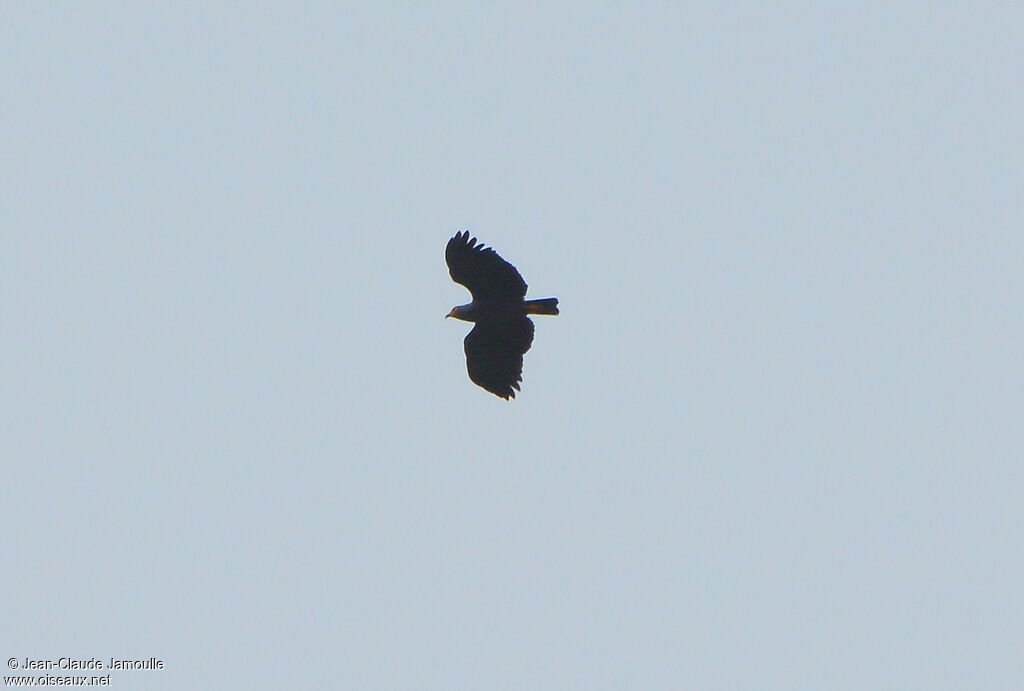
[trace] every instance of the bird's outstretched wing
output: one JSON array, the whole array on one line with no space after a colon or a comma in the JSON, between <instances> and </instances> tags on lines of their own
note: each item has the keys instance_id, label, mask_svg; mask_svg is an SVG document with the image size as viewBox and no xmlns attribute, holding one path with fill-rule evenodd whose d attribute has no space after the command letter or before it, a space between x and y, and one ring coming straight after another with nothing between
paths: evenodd
<instances>
[{"instance_id":1,"label":"bird's outstretched wing","mask_svg":"<svg viewBox=\"0 0 1024 691\"><path fill-rule=\"evenodd\" d=\"M464 340L464 346L469 377L474 383L504 399L514 398L522 378L523 356L530 348L534 335L534 323L528 318L523 317L511 320L478 322Z\"/></svg>"},{"instance_id":2,"label":"bird's outstretched wing","mask_svg":"<svg viewBox=\"0 0 1024 691\"><path fill-rule=\"evenodd\" d=\"M452 279L468 288L472 294L474 302L499 302L523 299L526 293L527 285L515 267L500 257L493 249L486 247L475 238L471 238L467 230L456 234L447 244L445 255Z\"/></svg>"}]
</instances>

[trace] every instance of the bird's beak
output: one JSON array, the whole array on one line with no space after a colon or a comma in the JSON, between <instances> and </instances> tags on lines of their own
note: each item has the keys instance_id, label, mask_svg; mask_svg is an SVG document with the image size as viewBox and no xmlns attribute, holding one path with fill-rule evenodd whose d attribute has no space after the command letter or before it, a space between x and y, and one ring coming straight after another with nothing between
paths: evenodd
<instances>
[{"instance_id":1,"label":"bird's beak","mask_svg":"<svg viewBox=\"0 0 1024 691\"><path fill-rule=\"evenodd\" d=\"M450 317L453 317L455 313L455 308L453 308L445 317L446 319Z\"/></svg>"}]
</instances>

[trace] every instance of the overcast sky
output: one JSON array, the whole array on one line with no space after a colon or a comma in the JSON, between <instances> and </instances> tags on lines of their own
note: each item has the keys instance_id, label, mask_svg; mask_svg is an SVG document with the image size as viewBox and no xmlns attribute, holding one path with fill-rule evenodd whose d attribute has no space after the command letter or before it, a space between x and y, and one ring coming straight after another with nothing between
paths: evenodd
<instances>
[{"instance_id":1,"label":"overcast sky","mask_svg":"<svg viewBox=\"0 0 1024 691\"><path fill-rule=\"evenodd\" d=\"M243 688L434 689L1003 689L1024 680L1024 363L1023 10L1018 2L838 3L5 3L0 13L0 517L5 531L1 659L161 659L163 671L112 671L111 686L123 689ZM562 315L539 318L519 398L506 403L469 382L461 343L470 325L442 318L469 294L450 280L442 255L448 238L465 228L519 268L535 297L558 296Z\"/></svg>"}]
</instances>

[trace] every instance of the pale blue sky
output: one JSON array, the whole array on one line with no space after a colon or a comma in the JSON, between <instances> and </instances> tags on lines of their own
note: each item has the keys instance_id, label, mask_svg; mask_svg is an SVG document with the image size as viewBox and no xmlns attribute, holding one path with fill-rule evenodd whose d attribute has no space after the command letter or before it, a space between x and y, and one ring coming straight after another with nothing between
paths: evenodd
<instances>
[{"instance_id":1,"label":"pale blue sky","mask_svg":"<svg viewBox=\"0 0 1024 691\"><path fill-rule=\"evenodd\" d=\"M0 653L6 658L162 658L163 672L113 672L116 688L575 689L1007 689L1024 677L1024 430L1023 136L1022 11L1019 3L880 2L825 8L821 3L179 4L21 2L0 9L0 427L6 560ZM520 268L534 297L559 296L562 315L539 319L519 398L506 404L467 380L461 344L469 325L442 318L469 295L447 277L444 243L466 228Z\"/></svg>"}]
</instances>

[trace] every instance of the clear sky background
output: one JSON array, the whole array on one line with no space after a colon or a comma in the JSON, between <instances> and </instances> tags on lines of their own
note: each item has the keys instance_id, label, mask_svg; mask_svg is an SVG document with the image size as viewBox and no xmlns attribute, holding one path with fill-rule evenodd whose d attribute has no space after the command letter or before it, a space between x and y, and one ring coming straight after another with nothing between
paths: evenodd
<instances>
[{"instance_id":1,"label":"clear sky background","mask_svg":"<svg viewBox=\"0 0 1024 691\"><path fill-rule=\"evenodd\" d=\"M5 3L0 13L0 454L3 488L2 658L161 658L163 672L113 672L114 688L575 689L1007 689L1024 680L1024 363L1023 11L1019 2L443 3ZM466 228L522 270L533 297L559 296L562 315L540 319L517 401L501 401L468 381L461 344L469 325L442 318L469 293L450 281L442 254L449 236Z\"/></svg>"}]
</instances>

